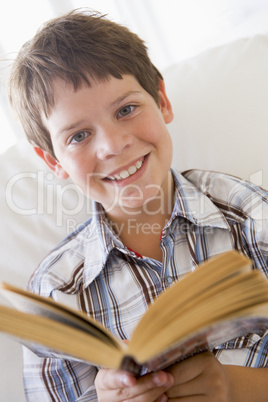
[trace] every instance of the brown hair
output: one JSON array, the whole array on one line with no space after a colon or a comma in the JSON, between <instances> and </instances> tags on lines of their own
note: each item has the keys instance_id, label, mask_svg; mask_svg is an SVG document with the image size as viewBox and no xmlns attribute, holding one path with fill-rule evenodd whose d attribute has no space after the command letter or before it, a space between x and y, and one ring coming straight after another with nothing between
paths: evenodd
<instances>
[{"instance_id":1,"label":"brown hair","mask_svg":"<svg viewBox=\"0 0 268 402\"><path fill-rule=\"evenodd\" d=\"M73 84L75 90L84 82L90 85L88 77L101 80L107 79L111 76L120 79L125 74L130 74L134 76L142 87L151 95L158 105L158 98L159 80L162 76L149 59L146 47L141 39L125 27L111 21L98 13L85 10L75 10L63 16L50 21L40 28L32 40L27 42L21 49L12 67L9 83L9 97L11 105L17 113L29 141L37 145L55 157L49 133L42 121L42 113L48 116L50 110L54 103L52 83L55 78L61 78Z\"/></svg>"}]
</instances>

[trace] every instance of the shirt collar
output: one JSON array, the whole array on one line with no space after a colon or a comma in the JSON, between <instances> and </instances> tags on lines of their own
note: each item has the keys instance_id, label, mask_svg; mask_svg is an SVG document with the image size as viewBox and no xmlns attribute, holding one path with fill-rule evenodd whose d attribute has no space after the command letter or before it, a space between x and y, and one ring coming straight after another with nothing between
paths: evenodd
<instances>
[{"instance_id":1,"label":"shirt collar","mask_svg":"<svg viewBox=\"0 0 268 402\"><path fill-rule=\"evenodd\" d=\"M172 170L175 187L175 203L171 219L172 222L176 216L180 216L199 226L208 226L231 230L230 227L225 217L215 204L211 201L209 197L200 190L192 183L183 176L183 175Z\"/></svg>"},{"instance_id":2,"label":"shirt collar","mask_svg":"<svg viewBox=\"0 0 268 402\"><path fill-rule=\"evenodd\" d=\"M125 254L134 254L122 242L109 223L102 205L96 202L92 202L92 218L88 227L86 235L87 240L90 235L90 241L87 241L84 264L84 287L86 288L96 277L100 273L104 267L110 254L114 250L118 250Z\"/></svg>"},{"instance_id":3,"label":"shirt collar","mask_svg":"<svg viewBox=\"0 0 268 402\"><path fill-rule=\"evenodd\" d=\"M163 230L163 236L167 233L173 221L178 217L182 217L194 224L200 226L211 226L230 230L229 224L224 216L208 197L201 192L195 185L186 179L183 175L172 170L175 187L175 202L173 211L170 219ZM114 250L118 250L122 253L134 256L137 256L134 251L127 248L122 242L119 237L114 231L107 220L104 209L99 203L93 202L93 211L92 220L88 226L88 230L86 237L90 236L90 241L87 242L84 265L84 287L88 286L103 269L107 261L109 254Z\"/></svg>"}]
</instances>

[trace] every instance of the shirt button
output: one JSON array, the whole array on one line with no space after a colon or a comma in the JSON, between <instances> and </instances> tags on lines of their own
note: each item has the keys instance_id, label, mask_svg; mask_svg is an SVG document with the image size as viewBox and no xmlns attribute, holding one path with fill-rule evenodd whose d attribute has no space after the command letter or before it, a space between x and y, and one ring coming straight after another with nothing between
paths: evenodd
<instances>
[{"instance_id":1,"label":"shirt button","mask_svg":"<svg viewBox=\"0 0 268 402\"><path fill-rule=\"evenodd\" d=\"M164 279L165 284L168 285L172 283L173 281L173 277L171 276L166 276Z\"/></svg>"}]
</instances>

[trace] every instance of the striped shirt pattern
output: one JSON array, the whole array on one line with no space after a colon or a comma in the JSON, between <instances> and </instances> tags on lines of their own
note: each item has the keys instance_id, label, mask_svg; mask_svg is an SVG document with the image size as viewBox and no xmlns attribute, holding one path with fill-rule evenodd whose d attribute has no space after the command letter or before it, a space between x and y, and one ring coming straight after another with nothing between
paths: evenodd
<instances>
[{"instance_id":1,"label":"striped shirt pattern","mask_svg":"<svg viewBox=\"0 0 268 402\"><path fill-rule=\"evenodd\" d=\"M268 195L266 191L238 178L214 172L192 170L180 174L172 171L175 184L175 204L170 218L162 232L160 243L163 254L162 262L139 255L125 246L109 225L101 205L95 203L93 216L52 251L36 270L29 283L30 290L85 312L102 323L115 335L122 339L129 339L135 327L153 299L174 282L179 280L186 274L193 271L197 265L208 258L228 250L237 249L251 258L255 269L259 269L266 277L268 272ZM98 368L82 362L63 360L58 356L41 348L35 349L35 353L24 347L24 380L27 400L35 402L58 401L97 401L94 382ZM218 347L214 352L217 358L223 363L254 367L267 367L268 334L249 334Z\"/></svg>"}]
</instances>

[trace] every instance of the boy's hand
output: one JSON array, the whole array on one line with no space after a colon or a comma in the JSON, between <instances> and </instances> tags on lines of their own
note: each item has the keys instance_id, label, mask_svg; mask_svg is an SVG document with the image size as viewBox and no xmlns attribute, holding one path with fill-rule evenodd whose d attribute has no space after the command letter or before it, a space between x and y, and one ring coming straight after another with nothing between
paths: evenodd
<instances>
[{"instance_id":1,"label":"boy's hand","mask_svg":"<svg viewBox=\"0 0 268 402\"><path fill-rule=\"evenodd\" d=\"M173 375L174 379L174 384L166 393L169 399L179 400L180 402L193 400L197 402L199 401L224 402L230 401L229 394L229 385L224 368L220 362L216 359L212 353L208 352L204 352L187 359L165 370Z\"/></svg>"},{"instance_id":2,"label":"boy's hand","mask_svg":"<svg viewBox=\"0 0 268 402\"><path fill-rule=\"evenodd\" d=\"M172 375L163 371L147 374L136 379L132 374L124 371L105 369L101 369L98 373L95 380L95 384L99 402L115 402L119 401L130 402L164 402L168 400L164 392L173 385L174 381Z\"/></svg>"}]
</instances>

